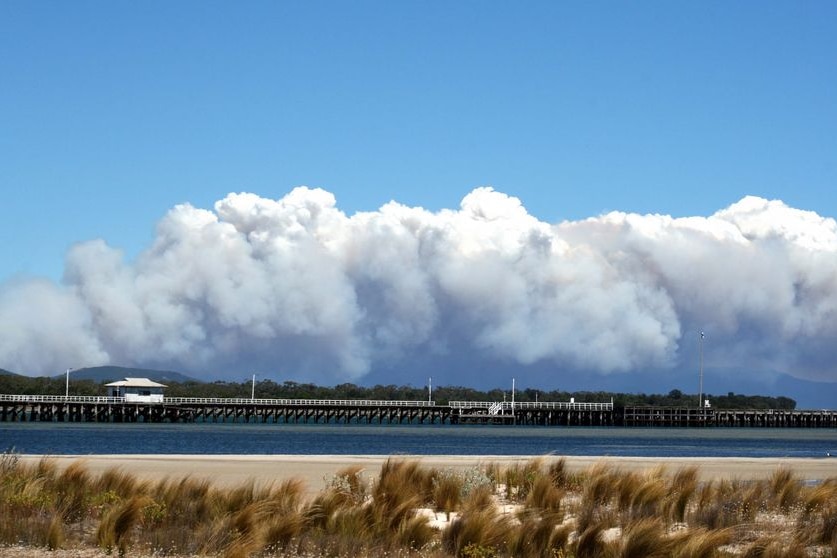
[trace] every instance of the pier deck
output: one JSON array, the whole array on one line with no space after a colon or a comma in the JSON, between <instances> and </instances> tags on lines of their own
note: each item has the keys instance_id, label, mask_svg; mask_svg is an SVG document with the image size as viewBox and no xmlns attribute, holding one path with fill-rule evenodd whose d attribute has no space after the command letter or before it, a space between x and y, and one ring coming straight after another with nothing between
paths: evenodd
<instances>
[{"instance_id":1,"label":"pier deck","mask_svg":"<svg viewBox=\"0 0 837 558\"><path fill-rule=\"evenodd\" d=\"M107 422L196 423L363 424L485 424L543 426L709 427L837 428L837 410L800 410L704 409L681 407L633 407L617 408L611 403L537 402L475 402L453 401L446 405L438 405L433 401L369 400L240 399L166 397L162 402L130 402L120 397L77 397L79 396L0 395L0 422Z\"/></svg>"},{"instance_id":2,"label":"pier deck","mask_svg":"<svg viewBox=\"0 0 837 558\"><path fill-rule=\"evenodd\" d=\"M831 410L722 409L706 409L679 407L663 407L642 406L624 408L622 423L624 426L653 427L753 427L794 428L837 428L837 411Z\"/></svg>"}]
</instances>

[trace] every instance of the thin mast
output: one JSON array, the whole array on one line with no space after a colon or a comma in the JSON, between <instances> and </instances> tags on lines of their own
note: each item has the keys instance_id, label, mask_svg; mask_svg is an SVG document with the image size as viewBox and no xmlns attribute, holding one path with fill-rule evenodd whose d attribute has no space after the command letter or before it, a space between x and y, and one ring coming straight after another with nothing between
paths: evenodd
<instances>
[{"instance_id":1,"label":"thin mast","mask_svg":"<svg viewBox=\"0 0 837 558\"><path fill-rule=\"evenodd\" d=\"M514 421L515 421L514 417L515 415L514 411L515 403L514 405L515 397L515 380L513 377L512 382L511 404L511 412L513 420Z\"/></svg>"},{"instance_id":2,"label":"thin mast","mask_svg":"<svg viewBox=\"0 0 837 558\"><path fill-rule=\"evenodd\" d=\"M703 331L701 331L699 337L699 395L698 408L701 409L703 408L703 341L705 336Z\"/></svg>"}]
</instances>

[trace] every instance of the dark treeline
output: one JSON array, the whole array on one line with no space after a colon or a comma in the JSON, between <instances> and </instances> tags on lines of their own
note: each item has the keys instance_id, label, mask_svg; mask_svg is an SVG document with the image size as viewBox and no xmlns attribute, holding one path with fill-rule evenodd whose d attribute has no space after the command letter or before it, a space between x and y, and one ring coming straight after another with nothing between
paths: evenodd
<instances>
[{"instance_id":1,"label":"dark treeline","mask_svg":"<svg viewBox=\"0 0 837 558\"><path fill-rule=\"evenodd\" d=\"M330 387L290 381L279 383L269 380L260 380L255 385L255 397L275 399L363 399L386 400L428 400L428 387L381 385L367 387L346 383ZM697 394L685 394L676 389L666 394L635 394L588 391L573 392L558 390L549 391L526 388L515 392L514 397L518 402L553 401L564 402L574 398L576 402L608 402L612 399L616 407L640 405L667 406L697 406ZM173 397L229 398L250 398L253 385L249 382L228 382L218 381L209 383L190 382L169 384L165 395ZM64 378L6 376L0 377L0 394L64 395L66 387ZM783 396L775 397L756 395L741 395L730 392L725 395L704 394L714 408L780 409L794 410L797 401ZM496 389L484 391L458 386L433 387L432 398L437 404L445 405L451 401L511 401L511 390ZM74 380L70 378L70 394L78 396L104 395L106 391L103 384L89 380Z\"/></svg>"},{"instance_id":2,"label":"dark treeline","mask_svg":"<svg viewBox=\"0 0 837 558\"><path fill-rule=\"evenodd\" d=\"M7 394L42 395L64 395L66 387L65 378L31 377L16 375L0 375L0 393ZM96 396L103 395L107 392L103 384L90 380L74 380L70 378L70 395L81 396Z\"/></svg>"}]
</instances>

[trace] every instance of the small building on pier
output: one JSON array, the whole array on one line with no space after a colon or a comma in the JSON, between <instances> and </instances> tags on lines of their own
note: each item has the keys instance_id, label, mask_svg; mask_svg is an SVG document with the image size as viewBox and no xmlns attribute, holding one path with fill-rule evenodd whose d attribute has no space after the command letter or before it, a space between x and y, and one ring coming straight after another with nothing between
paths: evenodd
<instances>
[{"instance_id":1,"label":"small building on pier","mask_svg":"<svg viewBox=\"0 0 837 558\"><path fill-rule=\"evenodd\" d=\"M105 385L108 391L107 395L111 397L124 397L126 402L149 403L163 403L163 389L168 386L155 382L147 378L132 378L128 377L123 380L110 383Z\"/></svg>"}]
</instances>

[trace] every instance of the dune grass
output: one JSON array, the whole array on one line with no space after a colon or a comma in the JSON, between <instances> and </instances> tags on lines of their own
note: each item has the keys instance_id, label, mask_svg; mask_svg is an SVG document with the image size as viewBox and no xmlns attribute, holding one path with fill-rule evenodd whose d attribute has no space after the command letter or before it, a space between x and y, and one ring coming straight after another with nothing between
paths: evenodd
<instances>
[{"instance_id":1,"label":"dune grass","mask_svg":"<svg viewBox=\"0 0 837 558\"><path fill-rule=\"evenodd\" d=\"M675 558L837 556L837 477L812 486L802 482L790 470L779 469L763 480L748 482L725 479L700 482L697 467L626 472L603 462L583 472L570 473L562 459L536 459L508 467L491 464L458 471L426 468L414 461L390 459L373 478L357 466L340 470L315 497L308 499L302 482L293 479L264 486L251 482L228 489L219 489L206 480L185 477L146 482L115 468L93 476L80 460L63 469L47 458L28 466L9 453L0 455L0 545L44 550L100 548L103 554L130 556L218 556L229 557L292 556L371 557L458 557L585 558L671 557Z\"/></svg>"}]
</instances>

